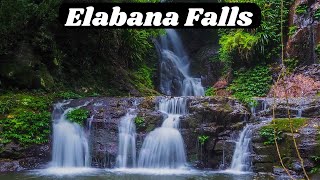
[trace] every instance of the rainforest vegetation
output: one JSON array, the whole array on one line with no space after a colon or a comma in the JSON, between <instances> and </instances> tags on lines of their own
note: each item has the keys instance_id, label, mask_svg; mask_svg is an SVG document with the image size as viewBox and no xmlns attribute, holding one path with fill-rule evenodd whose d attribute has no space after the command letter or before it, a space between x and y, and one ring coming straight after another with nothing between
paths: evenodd
<instances>
[{"instance_id":1,"label":"rainforest vegetation","mask_svg":"<svg viewBox=\"0 0 320 180\"><path fill-rule=\"evenodd\" d=\"M109 96L114 97L147 96L161 95L158 85L160 76L158 71L159 61L155 40L166 33L164 29L110 29L106 28L96 29L66 29L57 21L59 6L63 0L0 0L0 7L0 144L13 142L26 146L33 144L42 144L48 142L51 131L51 120L52 104L62 99L75 99L83 97ZM217 47L217 54L211 54L206 63L211 64L220 64L219 68L212 70L217 76L214 81L206 84L205 96L219 96L221 89L217 84L224 84L225 95L239 100L249 107L257 106L254 97L263 97L275 95L279 97L287 97L282 93L285 88L275 85L278 77L282 73L282 82L287 80L295 84L303 85L300 91L292 91L292 97L302 96L309 92L314 95L318 93L315 89L320 87L314 80L300 76L290 76L300 65L309 65L301 54L290 56L283 53L296 46L285 47L286 43L293 39L302 30L300 26L290 23L290 11L295 12L300 18L311 12L308 4L293 6L294 0L283 1L279 0L238 0L237 2L254 2L260 7L262 14L262 24L256 29L226 29L212 30L212 34L217 35L215 40ZM288 133L288 119L273 119L274 124L261 129L260 134L267 145L273 144L275 140L281 142L283 134ZM66 116L70 121L83 125L89 116L89 111L80 108L70 111ZM312 58L317 59L320 55L320 44L316 43L312 48ZM294 130L306 125L306 120L301 118L294 121L293 126ZM138 129L146 126L145 118L137 116L135 120ZM116 0L113 2L161 2L158 0ZM197 138L201 145L205 144L210 136L202 135ZM320 21L320 9L311 13L316 21ZM69 2L87 2L84 0L69 0ZM234 0L225 0L225 2L235 2ZM193 61L191 67L199 62ZM195 36L200 34L194 31ZM301 35L300 39L306 39Z\"/></svg>"}]
</instances>

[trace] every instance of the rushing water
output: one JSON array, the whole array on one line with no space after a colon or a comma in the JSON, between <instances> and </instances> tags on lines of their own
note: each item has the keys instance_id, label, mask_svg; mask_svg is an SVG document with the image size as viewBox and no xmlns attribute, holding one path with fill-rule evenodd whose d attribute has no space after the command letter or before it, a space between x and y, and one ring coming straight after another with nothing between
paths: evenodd
<instances>
[{"instance_id":1,"label":"rushing water","mask_svg":"<svg viewBox=\"0 0 320 180\"><path fill-rule=\"evenodd\" d=\"M243 172L250 171L251 166L250 153L250 146L252 131L252 125L247 125L242 131L238 140L236 143L236 147L233 156L231 166L229 170L232 171L238 172L245 171Z\"/></svg>"},{"instance_id":2,"label":"rushing water","mask_svg":"<svg viewBox=\"0 0 320 180\"><path fill-rule=\"evenodd\" d=\"M0 174L0 180L18 180L22 179L43 180L51 180L55 179L68 180L123 180L251 180L254 178L252 174L231 174L219 172L199 171L190 171L180 172L176 170L174 171L163 171L159 170L151 172L147 171L133 172L128 171L124 172L112 170L96 169L88 169L78 168L77 172L74 170L66 169L65 174L62 173L60 174L55 173L51 174L45 171L29 171L25 172L5 173ZM269 177L265 176L259 175L261 180L274 179ZM255 177L256 180L260 178Z\"/></svg>"},{"instance_id":3,"label":"rushing water","mask_svg":"<svg viewBox=\"0 0 320 180\"><path fill-rule=\"evenodd\" d=\"M123 117L121 119L119 127L119 148L117 160L117 167L122 168L132 167L136 167L136 127L134 121L136 114L133 109L129 109L126 115Z\"/></svg>"},{"instance_id":4,"label":"rushing water","mask_svg":"<svg viewBox=\"0 0 320 180\"><path fill-rule=\"evenodd\" d=\"M183 139L178 129L180 116L186 113L186 99L179 97L168 99L163 99L159 104L159 110L167 115L166 119L163 122L161 127L157 128L148 134L144 141L139 157L138 166L142 168L163 168L167 169L174 168L183 168L186 163L186 158Z\"/></svg>"},{"instance_id":5,"label":"rushing water","mask_svg":"<svg viewBox=\"0 0 320 180\"><path fill-rule=\"evenodd\" d=\"M79 124L70 122L66 118L66 114L73 108L64 109L64 107L68 102L62 103L57 103L54 108L53 115L53 147L51 167L86 167L90 165L89 156L89 150L88 141L85 133L83 128Z\"/></svg>"},{"instance_id":6,"label":"rushing water","mask_svg":"<svg viewBox=\"0 0 320 180\"><path fill-rule=\"evenodd\" d=\"M161 37L161 40L159 44L161 60L160 75L160 91L166 95L185 96L200 96L204 95L204 89L202 86L200 78L195 78L190 76L190 72L189 68L190 64L188 56L184 49L183 45L179 36L175 30L171 29L166 29L166 35Z\"/></svg>"}]
</instances>

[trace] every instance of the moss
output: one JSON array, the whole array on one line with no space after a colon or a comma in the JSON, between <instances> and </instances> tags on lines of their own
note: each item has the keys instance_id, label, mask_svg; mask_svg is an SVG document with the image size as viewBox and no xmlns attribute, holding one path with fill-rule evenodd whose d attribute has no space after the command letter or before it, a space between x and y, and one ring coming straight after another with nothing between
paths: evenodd
<instances>
[{"instance_id":1,"label":"moss","mask_svg":"<svg viewBox=\"0 0 320 180\"><path fill-rule=\"evenodd\" d=\"M75 109L68 112L66 116L68 117L66 118L72 122L78 123L79 125L83 125L85 121L89 116L89 111L86 109L78 108L80 109Z\"/></svg>"},{"instance_id":2,"label":"moss","mask_svg":"<svg viewBox=\"0 0 320 180\"><path fill-rule=\"evenodd\" d=\"M261 129L274 128L278 130L278 131L287 132L291 132L290 127L290 122L288 118L279 118L272 120L272 122L268 125L261 128ZM293 129L294 132L298 131L298 129L305 125L307 123L307 119L305 118L291 118L292 125ZM274 123L275 121L275 125Z\"/></svg>"}]
</instances>

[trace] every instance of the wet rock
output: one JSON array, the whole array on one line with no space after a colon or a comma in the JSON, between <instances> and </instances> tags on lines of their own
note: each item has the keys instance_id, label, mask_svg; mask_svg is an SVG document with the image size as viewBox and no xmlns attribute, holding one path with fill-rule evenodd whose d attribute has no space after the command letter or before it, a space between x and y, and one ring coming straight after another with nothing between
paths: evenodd
<instances>
[{"instance_id":1,"label":"wet rock","mask_svg":"<svg viewBox=\"0 0 320 180\"><path fill-rule=\"evenodd\" d=\"M248 112L244 106L234 99L219 97L186 97L189 113L180 117L180 131L184 140L188 161L198 167L211 168L219 168L224 155L226 164L231 162L234 145L230 146L227 141L233 138L229 135L234 131L238 131L244 123L238 123L243 121ZM143 119L144 123L137 127L137 152L139 152L144 140L148 133L161 125L166 115L157 110L157 104L163 97L145 97L141 98L91 98L89 105L85 108L89 109L92 117L91 122L90 140L92 145L92 165L96 167L114 167L118 149L118 126L122 116L124 116L128 108L135 109L137 116ZM202 145L199 144L199 136L208 136L208 140ZM220 147L216 146L217 142L221 143L224 141L225 146L223 150L219 149ZM73 102L73 104L80 104L77 102ZM75 101L84 101L80 99Z\"/></svg>"},{"instance_id":2,"label":"wet rock","mask_svg":"<svg viewBox=\"0 0 320 180\"><path fill-rule=\"evenodd\" d=\"M34 145L26 147L18 144L13 143L9 143L4 146L2 150L3 150L0 154L0 172L25 170L39 168L43 166L49 162L51 158L50 146L48 144L40 145Z\"/></svg>"}]
</instances>

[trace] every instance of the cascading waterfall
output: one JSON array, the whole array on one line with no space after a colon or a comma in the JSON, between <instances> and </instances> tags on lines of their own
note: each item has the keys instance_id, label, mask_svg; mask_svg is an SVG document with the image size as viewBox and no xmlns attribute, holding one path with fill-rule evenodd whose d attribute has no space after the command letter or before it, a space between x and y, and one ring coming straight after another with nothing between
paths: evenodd
<instances>
[{"instance_id":1,"label":"cascading waterfall","mask_svg":"<svg viewBox=\"0 0 320 180\"><path fill-rule=\"evenodd\" d=\"M117 159L117 167L122 168L127 168L128 166L135 167L136 167L136 127L134 121L136 114L134 113L134 109L129 109L126 115L121 119L119 127L119 149Z\"/></svg>"},{"instance_id":2,"label":"cascading waterfall","mask_svg":"<svg viewBox=\"0 0 320 180\"><path fill-rule=\"evenodd\" d=\"M157 128L148 134L143 143L142 148L139 155L138 167L145 168L183 168L186 163L186 158L183 139L178 129L179 125L179 120L180 116L186 113L186 99L179 97L168 99L162 99L159 104L159 110L167 115L161 127Z\"/></svg>"},{"instance_id":3,"label":"cascading waterfall","mask_svg":"<svg viewBox=\"0 0 320 180\"><path fill-rule=\"evenodd\" d=\"M231 166L229 170L232 171L236 171L238 172L245 171L243 172L250 171L251 166L250 153L250 145L252 133L252 125L246 125L246 126L242 131L238 140L236 143L236 147L233 156Z\"/></svg>"},{"instance_id":4,"label":"cascading waterfall","mask_svg":"<svg viewBox=\"0 0 320 180\"><path fill-rule=\"evenodd\" d=\"M201 78L194 78L190 76L189 67L190 64L188 56L184 49L180 38L175 30L171 29L166 29L166 35L161 37L161 40L159 44L161 60L160 73L160 91L166 95L187 96L204 96L204 89L201 83Z\"/></svg>"},{"instance_id":5,"label":"cascading waterfall","mask_svg":"<svg viewBox=\"0 0 320 180\"><path fill-rule=\"evenodd\" d=\"M64 102L62 103L57 103L54 108L53 115L53 153L52 158L51 167L88 167L90 164L89 156L90 158L89 150L88 141L85 133L83 128L79 124L70 122L66 119L66 115L69 111L73 109L73 108L64 109L62 108L70 102Z\"/></svg>"}]
</instances>

